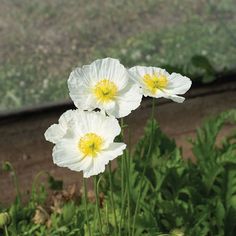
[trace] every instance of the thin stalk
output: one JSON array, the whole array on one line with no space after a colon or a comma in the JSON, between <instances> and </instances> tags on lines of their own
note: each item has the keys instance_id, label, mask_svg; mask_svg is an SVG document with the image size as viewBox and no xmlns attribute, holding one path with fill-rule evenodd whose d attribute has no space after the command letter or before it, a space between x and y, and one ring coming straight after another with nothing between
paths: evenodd
<instances>
[{"instance_id":1,"label":"thin stalk","mask_svg":"<svg viewBox=\"0 0 236 236\"><path fill-rule=\"evenodd\" d=\"M153 137L154 125L154 121L155 103L155 98L153 98L152 101L151 119L152 124L151 125L151 134L149 146L147 156L147 161L146 159L145 164L141 177L140 186L139 191L137 203L135 209L134 217L133 219L132 232L132 236L134 235L135 226L137 214L140 206L141 192L144 179L144 177L148 164L150 156L153 143Z\"/></svg>"},{"instance_id":2,"label":"thin stalk","mask_svg":"<svg viewBox=\"0 0 236 236\"><path fill-rule=\"evenodd\" d=\"M125 165L124 163L125 153L124 153L121 158L121 198L122 208L125 204L125 184L124 186L125 180L125 176L124 167L125 169L124 165ZM124 130L123 128L124 124L124 120L122 117L120 122L121 124L122 129L121 127L121 137L123 141L124 138ZM121 236L122 220L123 214L122 216L121 214L121 217L119 229L120 234Z\"/></svg>"},{"instance_id":3,"label":"thin stalk","mask_svg":"<svg viewBox=\"0 0 236 236\"><path fill-rule=\"evenodd\" d=\"M127 185L127 190L128 196L127 195L128 206L128 210L127 208L128 212L128 235L130 236L131 234L131 215L130 200L130 185L129 176L130 178L129 171L129 165L128 163L129 159L127 154L126 152L125 158L126 156L125 161L125 168L127 175L126 174L127 178L127 181L126 179Z\"/></svg>"},{"instance_id":4,"label":"thin stalk","mask_svg":"<svg viewBox=\"0 0 236 236\"><path fill-rule=\"evenodd\" d=\"M6 225L4 226L5 236L9 236L7 226Z\"/></svg>"},{"instance_id":5,"label":"thin stalk","mask_svg":"<svg viewBox=\"0 0 236 236\"><path fill-rule=\"evenodd\" d=\"M97 227L98 223L98 219L97 215L98 215L97 207L95 207L94 214L93 215L94 219L93 217L94 221L94 225L93 223L94 229ZM102 176L98 179L97 184L98 187L101 180ZM95 185L94 188L94 194L96 190L95 189Z\"/></svg>"},{"instance_id":6,"label":"thin stalk","mask_svg":"<svg viewBox=\"0 0 236 236\"><path fill-rule=\"evenodd\" d=\"M17 195L19 199L20 203L21 201L21 194L20 190L19 185L15 171L13 171L13 178L16 189Z\"/></svg>"},{"instance_id":7,"label":"thin stalk","mask_svg":"<svg viewBox=\"0 0 236 236\"><path fill-rule=\"evenodd\" d=\"M123 217L125 210L125 204L122 204L121 213L121 215L119 227L119 235L121 236L122 235L121 232L122 223ZM126 199L127 192L125 189L124 198Z\"/></svg>"},{"instance_id":8,"label":"thin stalk","mask_svg":"<svg viewBox=\"0 0 236 236\"><path fill-rule=\"evenodd\" d=\"M38 172L36 175L33 180L32 187L32 192L31 197L33 200L34 201L35 201L34 197L37 193L37 188L36 188L38 180L42 175L46 175L49 176L49 173L48 172L43 170L43 171Z\"/></svg>"},{"instance_id":9,"label":"thin stalk","mask_svg":"<svg viewBox=\"0 0 236 236\"><path fill-rule=\"evenodd\" d=\"M111 201L113 212L115 224L115 228L116 236L118 231L117 229L118 227L117 223L117 219L115 209L115 207L113 193L113 188L112 179L111 172L112 174L111 166L111 162L109 162L109 170L108 168L109 172L109 178L111 193Z\"/></svg>"},{"instance_id":10,"label":"thin stalk","mask_svg":"<svg viewBox=\"0 0 236 236\"><path fill-rule=\"evenodd\" d=\"M95 191L96 205L98 215L99 223L99 230L101 235L103 235L102 230L102 223L100 211L99 200L98 187L98 183L97 176L94 176L94 187Z\"/></svg>"},{"instance_id":11,"label":"thin stalk","mask_svg":"<svg viewBox=\"0 0 236 236\"><path fill-rule=\"evenodd\" d=\"M105 207L106 221L107 226L109 227L109 218L108 209L107 202L104 204L106 204Z\"/></svg>"},{"instance_id":12,"label":"thin stalk","mask_svg":"<svg viewBox=\"0 0 236 236\"><path fill-rule=\"evenodd\" d=\"M129 161L127 153L128 153L126 149L122 157L122 168L121 172L122 186L121 184L122 190L122 209L125 204L125 199L124 195L126 190L127 190L127 194L128 212L128 235L130 235L131 231L131 219L130 202L130 192L129 175ZM124 121L124 120L122 117L121 122L121 127L123 127L125 126ZM121 134L123 141L124 139L124 129L122 128ZM122 221L122 217L121 219L119 233L121 233ZM125 173L127 174L124 174Z\"/></svg>"},{"instance_id":13,"label":"thin stalk","mask_svg":"<svg viewBox=\"0 0 236 236\"><path fill-rule=\"evenodd\" d=\"M92 236L91 231L91 230L88 217L88 213L87 198L87 180L86 182L85 178L83 178L83 182L84 196L85 208L86 220L88 228L89 234L89 236Z\"/></svg>"},{"instance_id":14,"label":"thin stalk","mask_svg":"<svg viewBox=\"0 0 236 236\"><path fill-rule=\"evenodd\" d=\"M7 165L9 169L8 171L10 171L12 175L13 183L15 188L16 194L21 204L21 195L18 181L16 173L14 168L11 163L7 161L6 163L5 161L5 165Z\"/></svg>"}]
</instances>

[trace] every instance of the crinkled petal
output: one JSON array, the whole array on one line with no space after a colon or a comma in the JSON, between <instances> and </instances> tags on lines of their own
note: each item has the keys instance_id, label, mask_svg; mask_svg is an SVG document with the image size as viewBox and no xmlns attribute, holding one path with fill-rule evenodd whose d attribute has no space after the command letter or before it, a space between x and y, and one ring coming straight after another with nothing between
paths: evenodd
<instances>
[{"instance_id":1,"label":"crinkled petal","mask_svg":"<svg viewBox=\"0 0 236 236\"><path fill-rule=\"evenodd\" d=\"M142 94L140 89L138 85L133 83L134 82L130 82L129 86L126 87L126 89L120 92L117 99L117 105L116 109L108 109L107 112L110 115L117 117L117 118L124 117L130 114L132 110L134 110L138 108L140 106L142 98Z\"/></svg>"},{"instance_id":2,"label":"crinkled petal","mask_svg":"<svg viewBox=\"0 0 236 236\"><path fill-rule=\"evenodd\" d=\"M78 162L72 165L69 165L68 168L74 171L78 171L76 172L87 170L85 169L91 168L91 167L93 164L93 157L85 157Z\"/></svg>"},{"instance_id":3,"label":"crinkled petal","mask_svg":"<svg viewBox=\"0 0 236 236\"><path fill-rule=\"evenodd\" d=\"M91 66L93 69L93 71L96 71L96 77L98 80L107 79L115 83L120 91L122 89L126 86L127 82L127 72L125 68L120 62L119 60L111 58L106 58L104 59L99 59L94 61L91 65Z\"/></svg>"},{"instance_id":4,"label":"crinkled petal","mask_svg":"<svg viewBox=\"0 0 236 236\"><path fill-rule=\"evenodd\" d=\"M80 136L87 133L95 133L102 137L103 138L105 142L104 146L106 147L109 143L113 142L114 138L118 135L120 134L121 130L118 120L113 117L106 116L105 113L101 112L86 112L80 111L79 114L78 118L75 125L77 127L73 127L73 131L74 129L76 133L81 133L81 135Z\"/></svg>"},{"instance_id":5,"label":"crinkled petal","mask_svg":"<svg viewBox=\"0 0 236 236\"><path fill-rule=\"evenodd\" d=\"M61 167L68 167L69 165L73 165L79 162L83 157L78 148L76 147L78 146L76 142L76 140L70 139L62 139L54 146L53 151L53 163Z\"/></svg>"},{"instance_id":6,"label":"crinkled petal","mask_svg":"<svg viewBox=\"0 0 236 236\"><path fill-rule=\"evenodd\" d=\"M59 124L54 124L49 127L46 131L44 135L46 140L51 142L54 143L58 142L61 138L63 138L66 133L68 126L69 122L74 119L75 111L76 110L68 110L61 115L59 119Z\"/></svg>"},{"instance_id":7,"label":"crinkled petal","mask_svg":"<svg viewBox=\"0 0 236 236\"><path fill-rule=\"evenodd\" d=\"M104 172L105 170L105 165L96 158L93 158L93 162L91 166L88 168L84 170L83 171L83 176L86 178L88 178L92 176L97 175Z\"/></svg>"},{"instance_id":8,"label":"crinkled petal","mask_svg":"<svg viewBox=\"0 0 236 236\"><path fill-rule=\"evenodd\" d=\"M119 156L123 154L123 150L126 148L126 144L124 143L114 142L113 144L112 142L106 150L104 150L103 154L105 155L108 160L112 160Z\"/></svg>"},{"instance_id":9,"label":"crinkled petal","mask_svg":"<svg viewBox=\"0 0 236 236\"><path fill-rule=\"evenodd\" d=\"M178 95L185 94L190 88L192 83L190 79L187 77L180 75L182 74L175 73L173 73L169 76L168 81L168 85L166 89L165 90L169 92L167 93Z\"/></svg>"},{"instance_id":10,"label":"crinkled petal","mask_svg":"<svg viewBox=\"0 0 236 236\"><path fill-rule=\"evenodd\" d=\"M68 126L68 124L73 118L74 120L75 110L71 110L73 109L69 110L65 112L60 116L59 120L59 124L66 130Z\"/></svg>"},{"instance_id":11,"label":"crinkled petal","mask_svg":"<svg viewBox=\"0 0 236 236\"><path fill-rule=\"evenodd\" d=\"M166 95L165 98L170 99L175 102L179 103L183 103L185 99L184 97L176 95Z\"/></svg>"},{"instance_id":12,"label":"crinkled petal","mask_svg":"<svg viewBox=\"0 0 236 236\"><path fill-rule=\"evenodd\" d=\"M57 142L65 135L65 130L61 127L62 126L58 124L54 124L50 126L46 131L44 135L46 140L51 142L55 144Z\"/></svg>"}]
</instances>

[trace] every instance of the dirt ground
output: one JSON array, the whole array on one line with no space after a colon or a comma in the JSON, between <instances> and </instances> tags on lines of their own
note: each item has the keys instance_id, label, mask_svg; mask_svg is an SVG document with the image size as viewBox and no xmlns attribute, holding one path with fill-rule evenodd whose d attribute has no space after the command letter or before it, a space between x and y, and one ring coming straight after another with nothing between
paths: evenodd
<instances>
[{"instance_id":1,"label":"dirt ground","mask_svg":"<svg viewBox=\"0 0 236 236\"><path fill-rule=\"evenodd\" d=\"M16 170L22 192L26 195L31 188L32 180L37 173L43 170L47 171L56 178L63 179L65 186L74 183L81 184L81 174L68 170L65 168L60 168L53 164L51 155L53 145L45 141L44 136L45 130L53 123L57 122L60 115L66 110L73 107L72 103L68 102L52 106L48 106L37 108L32 108L9 114L1 114L0 119L0 162L5 161L11 161ZM194 137L196 129L208 115L214 115L232 108L236 108L236 82L230 82L225 84L212 85L194 89L186 95L187 99L183 104L177 104L173 102L165 100L157 100L157 107L155 116L164 132L168 135L176 140L177 144L183 148L183 152L184 158L192 158L191 146L187 140L187 137ZM147 99L143 101L141 107L132 113L125 121L128 125L131 133L131 145L135 144L140 136L143 134L143 128L151 111L151 101ZM0 170L0 204L6 204L12 201L15 196L14 190L10 176ZM232 125L227 125L223 130L220 135L222 137L233 128Z\"/></svg>"}]
</instances>

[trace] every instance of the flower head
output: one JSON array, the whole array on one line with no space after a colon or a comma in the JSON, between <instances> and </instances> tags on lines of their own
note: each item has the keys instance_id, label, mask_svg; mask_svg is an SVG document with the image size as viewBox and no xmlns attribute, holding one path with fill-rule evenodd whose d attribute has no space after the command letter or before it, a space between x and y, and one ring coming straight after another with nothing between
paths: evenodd
<instances>
[{"instance_id":1,"label":"flower head","mask_svg":"<svg viewBox=\"0 0 236 236\"><path fill-rule=\"evenodd\" d=\"M123 151L127 146L123 143L114 142L115 137L121 133L121 129L117 120L113 117L106 116L103 112L91 112L78 110L68 112L70 118L66 125L67 127L66 132L61 137L57 136L57 140L53 150L53 159L54 163L61 167L67 167L72 170L77 171L82 171L85 178L104 172L106 164L120 155L122 155ZM61 134L61 128L60 123L54 127L53 133L57 133L56 130ZM48 141L56 141L48 137ZM47 130L46 133L50 133Z\"/></svg>"},{"instance_id":2,"label":"flower head","mask_svg":"<svg viewBox=\"0 0 236 236\"><path fill-rule=\"evenodd\" d=\"M116 59L108 58L100 59L95 61L89 65L86 65L81 68L77 68L73 71L72 71L68 80L68 85L70 93L70 96L76 106L77 107L83 110L88 110L90 111L96 108L103 110L108 114L114 116L118 118L126 116L133 110L137 108L141 104L142 95L139 87L133 80L129 79L127 71L121 63Z\"/></svg>"},{"instance_id":3,"label":"flower head","mask_svg":"<svg viewBox=\"0 0 236 236\"><path fill-rule=\"evenodd\" d=\"M9 213L5 212L1 213L0 214L0 229L5 227L6 226L10 225L11 221L11 217Z\"/></svg>"},{"instance_id":4,"label":"flower head","mask_svg":"<svg viewBox=\"0 0 236 236\"><path fill-rule=\"evenodd\" d=\"M158 98L162 97L170 99L176 102L182 103L186 98L177 95L181 95L187 92L191 86L192 83L190 79L177 73L170 74L165 70L160 68L154 67L135 66L129 69L129 74L132 79L137 82L142 89L144 96L149 96L153 97Z\"/></svg>"}]
</instances>

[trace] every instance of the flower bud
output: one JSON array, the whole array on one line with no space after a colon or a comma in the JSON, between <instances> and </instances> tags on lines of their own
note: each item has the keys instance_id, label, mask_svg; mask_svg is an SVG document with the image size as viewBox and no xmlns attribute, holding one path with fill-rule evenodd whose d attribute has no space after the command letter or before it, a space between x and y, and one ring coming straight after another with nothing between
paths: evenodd
<instances>
[{"instance_id":1,"label":"flower bud","mask_svg":"<svg viewBox=\"0 0 236 236\"><path fill-rule=\"evenodd\" d=\"M170 236L184 236L184 232L182 230L178 229L174 229L170 232Z\"/></svg>"},{"instance_id":2,"label":"flower bud","mask_svg":"<svg viewBox=\"0 0 236 236\"><path fill-rule=\"evenodd\" d=\"M2 170L7 172L11 172L12 170L12 166L10 162L6 161L7 162L3 162L2 165Z\"/></svg>"},{"instance_id":3,"label":"flower bud","mask_svg":"<svg viewBox=\"0 0 236 236\"><path fill-rule=\"evenodd\" d=\"M4 228L4 226L8 226L11 222L11 218L9 214L6 212L2 213L0 213L0 228Z\"/></svg>"}]
</instances>

